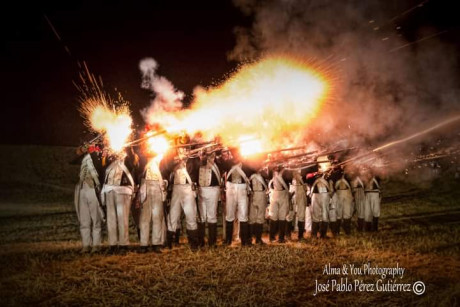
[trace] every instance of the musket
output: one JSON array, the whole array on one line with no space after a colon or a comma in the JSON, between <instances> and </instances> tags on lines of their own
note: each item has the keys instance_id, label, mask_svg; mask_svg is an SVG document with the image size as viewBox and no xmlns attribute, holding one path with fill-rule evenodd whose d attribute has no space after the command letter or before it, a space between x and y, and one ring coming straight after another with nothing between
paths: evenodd
<instances>
[{"instance_id":1,"label":"musket","mask_svg":"<svg viewBox=\"0 0 460 307\"><path fill-rule=\"evenodd\" d=\"M297 158L301 157L310 156L316 153L318 151L310 151L312 152L308 152L291 156L289 156L273 160L270 161L270 160L264 162L267 164L282 162L287 162L288 160Z\"/></svg>"},{"instance_id":2,"label":"musket","mask_svg":"<svg viewBox=\"0 0 460 307\"><path fill-rule=\"evenodd\" d=\"M163 129L157 131L156 132L151 134L147 133L148 135L127 143L123 146L127 147L130 146L134 146L138 145L143 142L153 137L154 137L167 133L167 131Z\"/></svg>"},{"instance_id":3,"label":"musket","mask_svg":"<svg viewBox=\"0 0 460 307\"><path fill-rule=\"evenodd\" d=\"M206 145L211 143L215 143L212 141L209 141L205 142L195 143L185 144L177 145L170 147L173 148L180 148L196 146Z\"/></svg>"}]
</instances>

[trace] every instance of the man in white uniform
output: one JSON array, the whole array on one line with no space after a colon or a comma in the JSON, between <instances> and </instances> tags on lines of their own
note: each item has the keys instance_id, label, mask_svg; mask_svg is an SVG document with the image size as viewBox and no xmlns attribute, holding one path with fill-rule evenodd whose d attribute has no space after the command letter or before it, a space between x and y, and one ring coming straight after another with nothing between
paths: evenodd
<instances>
[{"instance_id":1,"label":"man in white uniform","mask_svg":"<svg viewBox=\"0 0 460 307\"><path fill-rule=\"evenodd\" d=\"M159 165L160 157L148 154L149 160L145 167L140 180L139 196L140 202L140 216L139 220L140 232L140 245L142 251L146 251L149 244L151 242L153 247L153 251L157 253L161 253L160 247L165 243L166 229L163 204L166 197L166 190L168 182L162 178L164 178ZM151 241L150 240L150 226L152 230L151 233Z\"/></svg>"},{"instance_id":2,"label":"man in white uniform","mask_svg":"<svg viewBox=\"0 0 460 307\"><path fill-rule=\"evenodd\" d=\"M179 152L177 156L172 157L168 168L171 172L170 177L170 181L173 185L169 211L169 214L167 218L167 225L168 229L167 236L168 247L172 248L172 242L180 223L182 211L184 212L189 245L192 250L194 251L198 249L198 234L196 192L196 186L199 163L199 158L188 158L186 152Z\"/></svg>"},{"instance_id":3,"label":"man in white uniform","mask_svg":"<svg viewBox=\"0 0 460 307\"><path fill-rule=\"evenodd\" d=\"M198 175L198 197L199 219L198 229L199 231L199 244L202 248L205 244L204 242L205 232L205 223L208 222L208 245L215 248L217 240L217 212L219 199L220 197L222 180L221 175L221 170L218 165L216 158L216 151L203 156Z\"/></svg>"},{"instance_id":4,"label":"man in white uniform","mask_svg":"<svg viewBox=\"0 0 460 307\"><path fill-rule=\"evenodd\" d=\"M366 231L378 231L378 222L380 215L380 208L381 196L380 185L378 179L374 176L372 176L369 181L366 182L365 189L365 214L364 212L365 218L365 225Z\"/></svg>"},{"instance_id":5,"label":"man in white uniform","mask_svg":"<svg viewBox=\"0 0 460 307\"><path fill-rule=\"evenodd\" d=\"M312 238L316 238L319 231L321 238L326 238L329 220L330 207L331 195L331 190L330 186L328 182L323 176L317 178L313 184L311 189L312 209Z\"/></svg>"},{"instance_id":6,"label":"man in white uniform","mask_svg":"<svg viewBox=\"0 0 460 307\"><path fill-rule=\"evenodd\" d=\"M244 246L252 244L249 232L249 226L248 222L249 216L249 210L248 193L251 193L249 178L252 174L252 171L244 164L240 160L239 152L234 151L230 160L225 163L224 167L227 171L226 178L226 218L225 216L226 224L226 232L225 244L231 245L233 237L233 224L235 219L239 220L241 244Z\"/></svg>"},{"instance_id":7,"label":"man in white uniform","mask_svg":"<svg viewBox=\"0 0 460 307\"><path fill-rule=\"evenodd\" d=\"M270 229L269 236L271 242L274 242L277 231L279 230L278 243L285 243L286 223L286 218L289 212L291 203L290 202L289 185L292 180L292 173L293 172L277 167L272 172L273 187L274 187L272 196L270 200L269 214L270 220Z\"/></svg>"},{"instance_id":8,"label":"man in white uniform","mask_svg":"<svg viewBox=\"0 0 460 307\"><path fill-rule=\"evenodd\" d=\"M102 153L100 147L95 145L92 145L87 148L85 146L85 154L82 161L80 170L79 181L75 189L75 203L77 215L80 225L80 231L82 239L83 252L88 252L92 246L92 252L98 252L101 242L101 225L105 214L102 209L98 196L101 188L101 175L103 171L102 161L101 157Z\"/></svg>"},{"instance_id":9,"label":"man in white uniform","mask_svg":"<svg viewBox=\"0 0 460 307\"><path fill-rule=\"evenodd\" d=\"M256 240L256 244L264 244L263 239L262 241L263 224L265 221L265 214L268 202L267 201L268 187L266 182L266 178L264 178L263 174L267 175L260 170L259 171L251 175L249 179L251 186L252 193L250 199L249 219L251 238L253 234Z\"/></svg>"},{"instance_id":10,"label":"man in white uniform","mask_svg":"<svg viewBox=\"0 0 460 307\"><path fill-rule=\"evenodd\" d=\"M338 222L337 232L340 232L340 227L343 220L343 229L348 236L351 232L351 219L353 212L353 199L351 187L345 177L344 173L341 178L335 183L335 187L337 198L337 209L336 207L337 215L337 224Z\"/></svg>"},{"instance_id":11,"label":"man in white uniform","mask_svg":"<svg viewBox=\"0 0 460 307\"><path fill-rule=\"evenodd\" d=\"M108 166L105 172L105 176L104 185L101 192L102 203L107 207L107 227L109 244L112 252L116 251L117 245L120 251L125 251L129 244L129 215L133 192L137 182L134 181L136 168L138 165L138 157L132 150L116 155L110 157Z\"/></svg>"},{"instance_id":12,"label":"man in white uniform","mask_svg":"<svg viewBox=\"0 0 460 307\"><path fill-rule=\"evenodd\" d=\"M355 209L357 214L357 230L360 232L364 231L364 227L365 207L365 199L364 184L359 175L359 174L352 180L351 184L353 195L355 205Z\"/></svg>"}]
</instances>

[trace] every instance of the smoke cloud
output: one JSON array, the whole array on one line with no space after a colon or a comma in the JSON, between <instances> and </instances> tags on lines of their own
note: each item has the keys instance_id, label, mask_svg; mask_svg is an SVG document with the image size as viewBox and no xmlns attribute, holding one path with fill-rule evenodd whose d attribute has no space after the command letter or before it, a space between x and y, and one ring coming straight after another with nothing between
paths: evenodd
<instances>
[{"instance_id":1,"label":"smoke cloud","mask_svg":"<svg viewBox=\"0 0 460 307\"><path fill-rule=\"evenodd\" d=\"M254 20L250 28L235 28L237 45L228 54L229 59L243 62L256 60L268 54L292 55L313 62L329 75L335 86L333 101L324 108L315 121L306 128L305 137L321 144L347 144L366 148L373 148L425 128L459 111L459 87L457 50L452 46L444 43L436 36L417 44L412 44L405 40L398 22L403 18L401 14L416 3L396 1L280 0L265 1L251 0L234 0L234 4ZM398 155L413 153L417 148L410 144L398 147ZM418 37L426 37L439 30L429 28L419 29ZM418 10L430 9L429 3L422 7L416 7L414 14Z\"/></svg>"},{"instance_id":2,"label":"smoke cloud","mask_svg":"<svg viewBox=\"0 0 460 307\"><path fill-rule=\"evenodd\" d=\"M158 63L152 58L146 58L140 61L139 66L142 76L141 88L151 91L153 97L150 106L141 111L145 121L149 124L152 124L149 119L153 117L149 114L160 114L166 112L170 112L178 110L182 108L183 104L184 93L176 89L170 81L164 77L156 74L156 70L158 69Z\"/></svg>"}]
</instances>

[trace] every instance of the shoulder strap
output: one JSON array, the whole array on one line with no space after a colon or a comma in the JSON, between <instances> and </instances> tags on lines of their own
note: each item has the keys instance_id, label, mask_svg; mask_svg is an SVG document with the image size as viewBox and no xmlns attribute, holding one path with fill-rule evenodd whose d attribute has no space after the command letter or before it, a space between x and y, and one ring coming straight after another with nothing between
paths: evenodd
<instances>
[{"instance_id":1,"label":"shoulder strap","mask_svg":"<svg viewBox=\"0 0 460 307\"><path fill-rule=\"evenodd\" d=\"M268 189L267 185L261 175L257 173L255 173L250 176L249 180L252 180L254 178L260 182L264 187L265 191L266 190Z\"/></svg>"},{"instance_id":2,"label":"shoulder strap","mask_svg":"<svg viewBox=\"0 0 460 307\"><path fill-rule=\"evenodd\" d=\"M282 177L282 174L284 170L283 170L275 176L276 180L283 186L285 190L289 190L286 183Z\"/></svg>"}]
</instances>

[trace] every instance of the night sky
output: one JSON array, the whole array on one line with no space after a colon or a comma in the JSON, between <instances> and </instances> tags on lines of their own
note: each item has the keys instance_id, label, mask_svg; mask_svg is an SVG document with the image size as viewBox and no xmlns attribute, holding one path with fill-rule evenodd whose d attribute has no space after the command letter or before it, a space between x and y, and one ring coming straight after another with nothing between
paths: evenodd
<instances>
[{"instance_id":1,"label":"night sky","mask_svg":"<svg viewBox=\"0 0 460 307\"><path fill-rule=\"evenodd\" d=\"M132 105L133 116L138 124L142 122L138 111L149 104L149 93L139 88L141 80L138 65L140 59L152 56L160 65L158 73L172 81L176 87L189 95L196 85L206 86L219 81L239 63L227 61L227 54L235 45L234 27L239 26L249 27L252 22L251 16L246 16L229 1L198 2L194 1L115 1L72 1L59 5L36 1L33 5L22 2L8 8L2 8L1 80L2 88L2 118L1 122L2 136L0 143L17 144L78 145L84 135L83 121L76 110L78 103L78 92L72 83L78 76L77 60L86 62L92 72L102 77L106 89L117 88ZM440 38L444 41L459 46L459 20L454 1L431 1L425 4L428 8L408 15L398 21L406 29L403 33L408 41L417 40L416 31L423 27L430 26L442 31L448 29ZM51 20L63 41L59 42L47 23L44 14ZM422 1L407 1L407 6L410 7ZM72 57L64 50L64 43L70 49Z\"/></svg>"}]
</instances>

